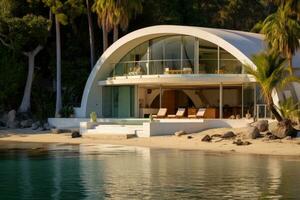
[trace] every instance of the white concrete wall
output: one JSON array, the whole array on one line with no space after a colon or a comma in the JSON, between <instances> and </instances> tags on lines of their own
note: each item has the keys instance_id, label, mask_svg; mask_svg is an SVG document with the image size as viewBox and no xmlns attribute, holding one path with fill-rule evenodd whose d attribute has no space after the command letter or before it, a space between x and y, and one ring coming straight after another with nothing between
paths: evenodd
<instances>
[{"instance_id":1,"label":"white concrete wall","mask_svg":"<svg viewBox=\"0 0 300 200\"><path fill-rule=\"evenodd\" d=\"M48 123L52 126L58 128L79 128L80 124L80 122L86 122L90 120L91 119L85 118L48 118Z\"/></svg>"},{"instance_id":2,"label":"white concrete wall","mask_svg":"<svg viewBox=\"0 0 300 200\"><path fill-rule=\"evenodd\" d=\"M252 120L242 119L239 120L235 119L185 119L187 120L182 119L178 120L178 119L171 120L167 119L163 119L161 120L155 120L151 122L147 122L143 123L144 130L143 134L137 135L140 137L146 137L164 135L171 135L178 131L184 131L188 133L194 133L208 129L215 128L226 128L224 127L233 128L239 128L246 127L248 123L254 122Z\"/></svg>"}]
</instances>

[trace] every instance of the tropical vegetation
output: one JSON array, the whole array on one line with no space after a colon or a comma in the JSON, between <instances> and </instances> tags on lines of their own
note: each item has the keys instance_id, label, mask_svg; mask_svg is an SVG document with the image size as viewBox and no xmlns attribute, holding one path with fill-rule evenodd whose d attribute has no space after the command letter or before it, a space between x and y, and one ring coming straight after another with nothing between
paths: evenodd
<instances>
[{"instance_id":1,"label":"tropical vegetation","mask_svg":"<svg viewBox=\"0 0 300 200\"><path fill-rule=\"evenodd\" d=\"M290 74L289 69L285 66L287 66L286 59L281 57L279 53L269 52L264 52L253 56L252 60L256 67L255 70L251 65L245 66L246 73L253 75L259 85L261 89L261 92L268 107L278 121L282 121L284 119L284 115L278 111L278 109L274 103L273 98L272 98L274 90L281 91L288 83L295 82L300 82L299 78Z\"/></svg>"},{"instance_id":2,"label":"tropical vegetation","mask_svg":"<svg viewBox=\"0 0 300 200\"><path fill-rule=\"evenodd\" d=\"M79 106L84 86L91 69L104 50L121 36L129 32L143 27L160 24L186 25L223 28L249 31L259 22L266 27L260 29L270 33L267 37L271 47L280 51L281 55L289 59L299 46L295 39L298 32L293 32L298 28L299 14L296 0L291 1L288 7L283 5L287 1L253 0L249 1L229 0L150 0L146 1L141 0L50 0L0 0L0 112L17 109L21 112L28 112L37 117L45 118L51 116L71 113L72 109L69 107ZM277 38L272 33L281 35L288 33L288 38L282 37L281 41L272 41ZM288 16L289 23L285 27L281 24L283 16ZM272 31L277 26L281 27L280 32ZM280 19L276 17L279 13L283 14Z\"/></svg>"}]
</instances>

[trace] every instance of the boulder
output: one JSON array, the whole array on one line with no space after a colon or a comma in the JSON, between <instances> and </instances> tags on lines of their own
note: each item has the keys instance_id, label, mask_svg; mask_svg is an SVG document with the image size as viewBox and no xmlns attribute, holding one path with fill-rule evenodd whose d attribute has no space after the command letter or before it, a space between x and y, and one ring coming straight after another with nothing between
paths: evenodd
<instances>
[{"instance_id":1,"label":"boulder","mask_svg":"<svg viewBox=\"0 0 300 200\"><path fill-rule=\"evenodd\" d=\"M31 124L33 125L31 126L32 130L37 130L41 125L42 124L38 121Z\"/></svg>"},{"instance_id":2,"label":"boulder","mask_svg":"<svg viewBox=\"0 0 300 200\"><path fill-rule=\"evenodd\" d=\"M225 133L221 136L223 137L221 138L228 139L232 138L236 136L232 131L229 131Z\"/></svg>"},{"instance_id":3,"label":"boulder","mask_svg":"<svg viewBox=\"0 0 300 200\"><path fill-rule=\"evenodd\" d=\"M30 119L26 119L28 120L23 120L20 122L20 126L23 128L27 128L32 127L32 125L33 121Z\"/></svg>"},{"instance_id":4,"label":"boulder","mask_svg":"<svg viewBox=\"0 0 300 200\"><path fill-rule=\"evenodd\" d=\"M12 110L8 112L7 117L7 122L14 122L16 118L16 111L14 110Z\"/></svg>"},{"instance_id":5,"label":"boulder","mask_svg":"<svg viewBox=\"0 0 300 200\"><path fill-rule=\"evenodd\" d=\"M175 131L175 136L179 137L183 135L184 135L188 134L184 131L177 131L176 133Z\"/></svg>"},{"instance_id":6,"label":"boulder","mask_svg":"<svg viewBox=\"0 0 300 200\"><path fill-rule=\"evenodd\" d=\"M235 140L237 141L233 141L233 144L239 145L237 146L243 145L243 141L240 139Z\"/></svg>"},{"instance_id":7,"label":"boulder","mask_svg":"<svg viewBox=\"0 0 300 200\"><path fill-rule=\"evenodd\" d=\"M272 134L276 136L281 139L287 137L287 136L296 137L297 135L297 130L295 130L292 126L292 124L290 120L286 119L282 120L282 121L277 123L277 127L272 131Z\"/></svg>"},{"instance_id":8,"label":"boulder","mask_svg":"<svg viewBox=\"0 0 300 200\"><path fill-rule=\"evenodd\" d=\"M205 135L201 140L201 141L206 142L210 142L212 139L209 135Z\"/></svg>"},{"instance_id":9,"label":"boulder","mask_svg":"<svg viewBox=\"0 0 300 200\"><path fill-rule=\"evenodd\" d=\"M260 133L257 127L253 126L255 127L247 127L244 132L243 136L245 137L243 138L250 139L255 139L259 137L260 137Z\"/></svg>"},{"instance_id":10,"label":"boulder","mask_svg":"<svg viewBox=\"0 0 300 200\"><path fill-rule=\"evenodd\" d=\"M238 139L232 143L235 144L239 146L244 145L249 145L252 143L248 141L242 141L241 139Z\"/></svg>"},{"instance_id":11,"label":"boulder","mask_svg":"<svg viewBox=\"0 0 300 200\"><path fill-rule=\"evenodd\" d=\"M268 130L269 128L268 120L260 120L256 122L255 125L258 129L260 132L264 132Z\"/></svg>"},{"instance_id":12,"label":"boulder","mask_svg":"<svg viewBox=\"0 0 300 200\"><path fill-rule=\"evenodd\" d=\"M187 136L187 139L192 139L194 137L191 136Z\"/></svg>"},{"instance_id":13,"label":"boulder","mask_svg":"<svg viewBox=\"0 0 300 200\"><path fill-rule=\"evenodd\" d=\"M43 127L44 127L45 130L50 130L51 128L50 124L48 123L44 123Z\"/></svg>"},{"instance_id":14,"label":"boulder","mask_svg":"<svg viewBox=\"0 0 300 200\"><path fill-rule=\"evenodd\" d=\"M215 134L211 135L211 137L222 137L222 135L220 134Z\"/></svg>"},{"instance_id":15,"label":"boulder","mask_svg":"<svg viewBox=\"0 0 300 200\"><path fill-rule=\"evenodd\" d=\"M19 122L17 121L8 121L6 126L9 128L16 129L14 128L19 128Z\"/></svg>"},{"instance_id":16,"label":"boulder","mask_svg":"<svg viewBox=\"0 0 300 200\"><path fill-rule=\"evenodd\" d=\"M77 138L81 137L81 134L77 131L72 131L71 136L73 138Z\"/></svg>"}]
</instances>

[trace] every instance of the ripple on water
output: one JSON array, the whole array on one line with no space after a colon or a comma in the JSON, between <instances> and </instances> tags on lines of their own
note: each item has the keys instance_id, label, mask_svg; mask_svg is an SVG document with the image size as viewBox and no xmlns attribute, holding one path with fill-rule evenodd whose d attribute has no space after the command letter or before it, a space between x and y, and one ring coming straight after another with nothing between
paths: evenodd
<instances>
[{"instance_id":1,"label":"ripple on water","mask_svg":"<svg viewBox=\"0 0 300 200\"><path fill-rule=\"evenodd\" d=\"M282 199L300 199L298 188L300 184L299 160L294 160L263 156L210 154L197 151L188 151L153 149L112 145L54 145L31 148L27 148L14 144L10 151L0 150L0 199Z\"/></svg>"}]
</instances>

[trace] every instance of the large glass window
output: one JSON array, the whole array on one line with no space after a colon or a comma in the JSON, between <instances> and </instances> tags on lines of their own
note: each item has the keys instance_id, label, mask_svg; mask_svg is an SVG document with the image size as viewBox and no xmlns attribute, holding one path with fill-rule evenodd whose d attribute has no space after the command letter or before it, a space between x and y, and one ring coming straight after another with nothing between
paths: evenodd
<instances>
[{"instance_id":1,"label":"large glass window","mask_svg":"<svg viewBox=\"0 0 300 200\"><path fill-rule=\"evenodd\" d=\"M219 71L220 73L233 74L241 74L242 72L242 65L240 61L238 60L232 55L225 50L221 48L220 49L220 67Z\"/></svg>"},{"instance_id":2,"label":"large glass window","mask_svg":"<svg viewBox=\"0 0 300 200\"><path fill-rule=\"evenodd\" d=\"M130 51L116 64L114 64L113 76L128 76L152 74L190 74L194 73L205 74L238 74L242 73L242 63L228 52L217 45L206 40L184 35L176 35L172 36L166 36L153 39L139 45Z\"/></svg>"},{"instance_id":3,"label":"large glass window","mask_svg":"<svg viewBox=\"0 0 300 200\"><path fill-rule=\"evenodd\" d=\"M218 46L214 44L204 40L199 40L199 73L202 74L213 74L218 73Z\"/></svg>"},{"instance_id":4,"label":"large glass window","mask_svg":"<svg viewBox=\"0 0 300 200\"><path fill-rule=\"evenodd\" d=\"M103 101L102 112L104 117L126 118L130 117L134 117L135 95L135 91L133 86L116 86L112 87L103 87L102 94Z\"/></svg>"}]
</instances>

